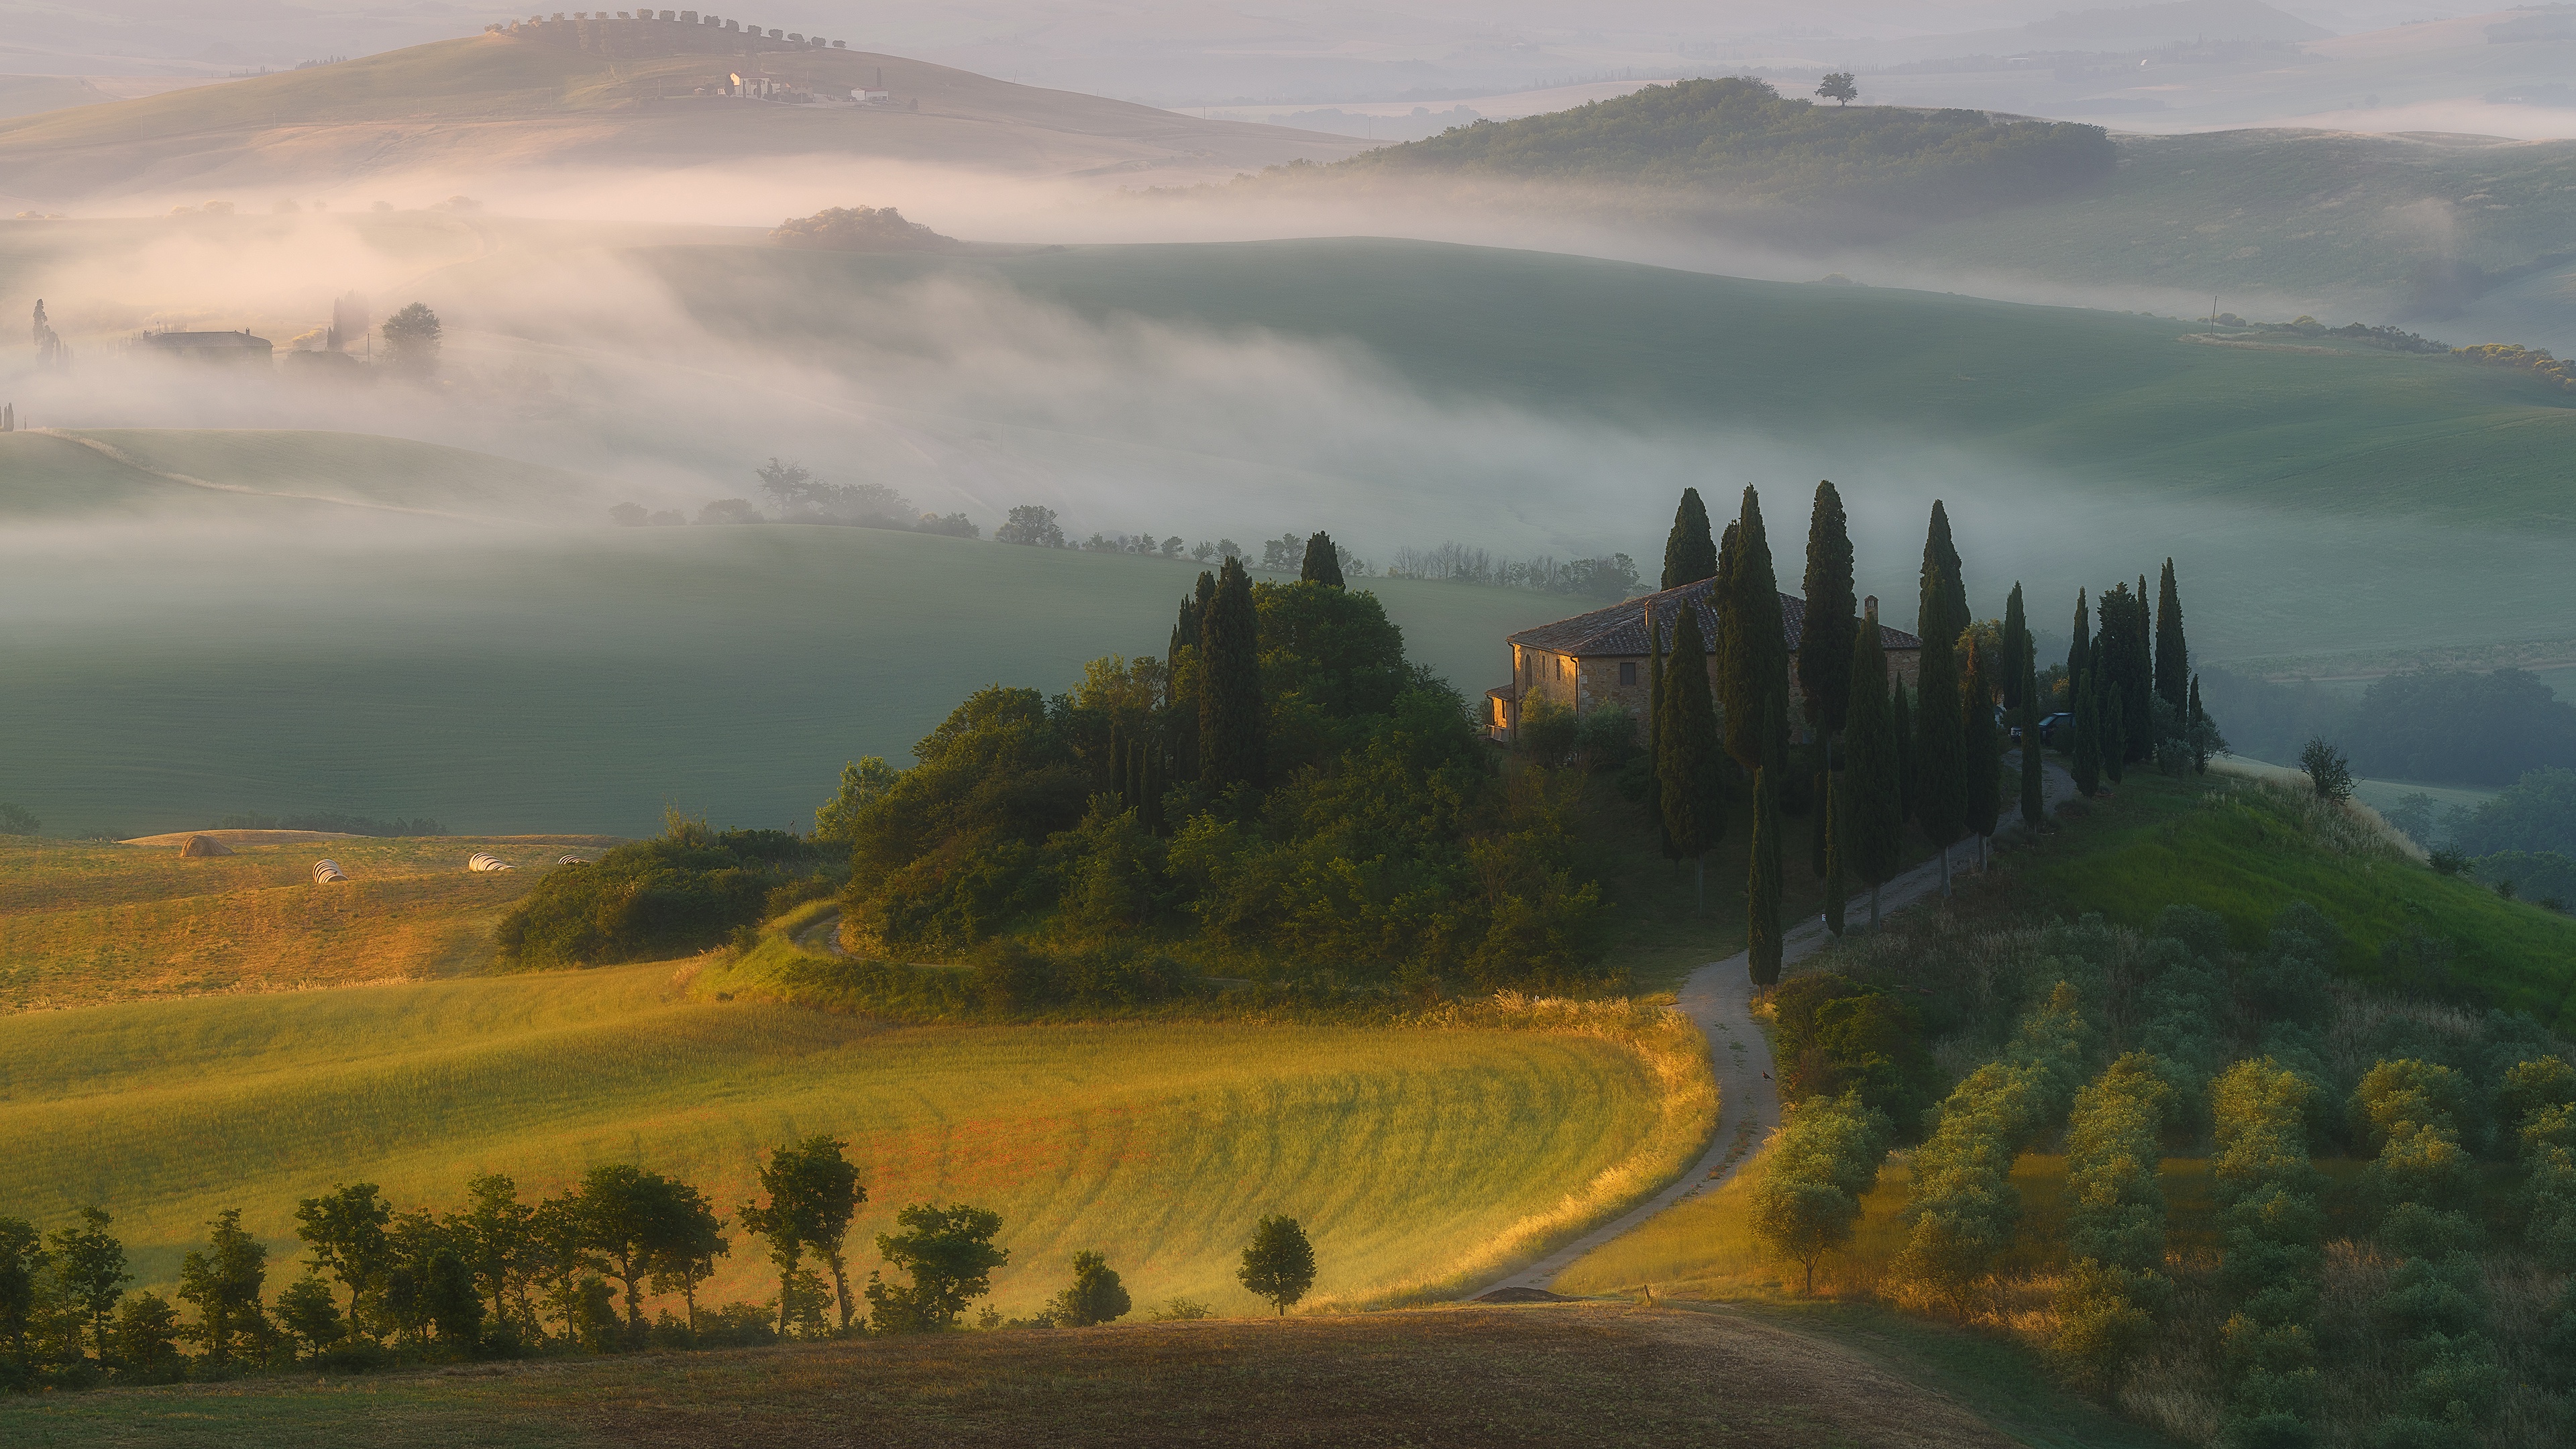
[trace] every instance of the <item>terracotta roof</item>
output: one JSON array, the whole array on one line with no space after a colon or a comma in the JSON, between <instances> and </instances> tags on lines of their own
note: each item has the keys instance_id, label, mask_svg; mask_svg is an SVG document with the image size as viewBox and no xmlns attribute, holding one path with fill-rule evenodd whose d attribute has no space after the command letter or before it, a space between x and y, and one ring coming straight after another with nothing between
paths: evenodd
<instances>
[{"instance_id":1,"label":"terracotta roof","mask_svg":"<svg viewBox=\"0 0 2576 1449\"><path fill-rule=\"evenodd\" d=\"M1648 654L1645 616L1651 604L1660 630L1668 644L1677 610L1686 602L1697 608L1706 649L1714 653L1719 621L1707 599L1715 581L1705 580L1677 588L1627 599L1618 604L1507 636L1510 644L1575 657ZM1794 654L1802 636L1805 608L1803 598L1782 594L1780 600L1787 648ZM1920 650L1921 641L1915 636L1881 624L1881 645L1888 651Z\"/></svg>"}]
</instances>

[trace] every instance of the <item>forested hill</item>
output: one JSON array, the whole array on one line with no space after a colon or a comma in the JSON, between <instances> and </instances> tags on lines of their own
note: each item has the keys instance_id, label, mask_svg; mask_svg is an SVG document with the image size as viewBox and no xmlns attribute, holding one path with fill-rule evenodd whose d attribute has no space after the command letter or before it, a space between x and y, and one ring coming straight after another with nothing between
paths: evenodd
<instances>
[{"instance_id":1,"label":"forested hill","mask_svg":"<svg viewBox=\"0 0 2576 1449\"><path fill-rule=\"evenodd\" d=\"M1390 173L1671 188L1752 202L1797 205L1831 203L1950 215L2056 196L2111 172L2116 148L2100 126L2039 121L1998 121L1976 111L1827 106L1780 96L1768 83L1749 78L1678 81L1556 113L1456 128L1430 139L1374 150L1327 169L1348 174Z\"/></svg>"}]
</instances>

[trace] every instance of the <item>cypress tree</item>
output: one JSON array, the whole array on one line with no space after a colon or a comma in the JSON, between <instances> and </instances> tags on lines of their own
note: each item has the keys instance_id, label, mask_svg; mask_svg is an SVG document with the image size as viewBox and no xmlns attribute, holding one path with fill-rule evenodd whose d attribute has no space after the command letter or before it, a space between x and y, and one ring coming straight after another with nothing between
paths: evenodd
<instances>
[{"instance_id":1,"label":"cypress tree","mask_svg":"<svg viewBox=\"0 0 2576 1449\"><path fill-rule=\"evenodd\" d=\"M1870 926L1879 923L1879 887L1892 877L1901 857L1903 815L1900 794L1897 718L1891 711L1888 671L1875 618L1856 625L1849 712L1845 732L1845 766L1841 774L1841 807L1836 819L1838 861L1870 890Z\"/></svg>"},{"instance_id":2,"label":"cypress tree","mask_svg":"<svg viewBox=\"0 0 2576 1449\"><path fill-rule=\"evenodd\" d=\"M1668 539L1660 588L1667 590L1713 577L1717 570L1717 552L1712 537L1709 517L1696 488L1686 488L1682 494Z\"/></svg>"},{"instance_id":3,"label":"cypress tree","mask_svg":"<svg viewBox=\"0 0 2576 1449\"><path fill-rule=\"evenodd\" d=\"M1782 870L1778 789L1781 766L1776 734L1767 758L1755 770L1751 857L1747 890L1747 939L1748 969L1753 986L1766 990L1777 984L1784 964L1781 914Z\"/></svg>"},{"instance_id":4,"label":"cypress tree","mask_svg":"<svg viewBox=\"0 0 2576 1449\"><path fill-rule=\"evenodd\" d=\"M2164 562L2160 580L2156 612L2154 677L2156 693L2165 699L2178 719L2188 719L2186 695L2194 678L2190 669L2173 559Z\"/></svg>"},{"instance_id":5,"label":"cypress tree","mask_svg":"<svg viewBox=\"0 0 2576 1449\"><path fill-rule=\"evenodd\" d=\"M2110 748L2115 734L2111 712L2118 712L2116 737L2124 741L2122 759L2137 758L2149 735L2149 703L2153 687L2147 610L2142 594L2133 594L2124 581L2097 598L2098 632L2090 654L2090 668L2105 696L2101 735L2106 769L2111 765Z\"/></svg>"},{"instance_id":6,"label":"cypress tree","mask_svg":"<svg viewBox=\"0 0 2576 1449\"><path fill-rule=\"evenodd\" d=\"M1665 648L1661 628L1655 616L1652 603L1648 602L1644 609L1649 648L1649 698L1647 716L1647 762L1645 800L1648 812L1655 822L1661 851L1668 860L1679 860L1682 856L1674 847L1669 831L1664 827L1660 799L1661 744L1664 709Z\"/></svg>"},{"instance_id":7,"label":"cypress tree","mask_svg":"<svg viewBox=\"0 0 2576 1449\"><path fill-rule=\"evenodd\" d=\"M1909 693L1901 679L1892 679L1891 684L1891 718L1897 789L1896 797L1900 820L1915 818L1918 806L1917 742L1908 699Z\"/></svg>"},{"instance_id":8,"label":"cypress tree","mask_svg":"<svg viewBox=\"0 0 2576 1449\"><path fill-rule=\"evenodd\" d=\"M1731 591L1723 600L1712 594L1712 604L1720 609L1720 705L1728 753L1747 774L1766 766L1769 741L1785 736L1785 692L1788 676L1784 626L1774 567L1756 490L1748 485L1743 492L1740 518L1729 534L1728 567L1721 572Z\"/></svg>"},{"instance_id":9,"label":"cypress tree","mask_svg":"<svg viewBox=\"0 0 2576 1449\"><path fill-rule=\"evenodd\" d=\"M2209 756L2208 746L2209 732L2200 727L2207 719L2202 706L2197 675L2190 679L2187 719L2191 728L2188 738L2192 748L2195 774L2205 774Z\"/></svg>"},{"instance_id":10,"label":"cypress tree","mask_svg":"<svg viewBox=\"0 0 2576 1449\"><path fill-rule=\"evenodd\" d=\"M1309 537L1302 562L1301 582L1317 583L1337 588L1345 587L1345 582L1338 558L1338 551L1326 532L1319 531Z\"/></svg>"},{"instance_id":11,"label":"cypress tree","mask_svg":"<svg viewBox=\"0 0 2576 1449\"><path fill-rule=\"evenodd\" d=\"M2024 684L2023 654L2030 641L2022 588L2018 580L2008 595L1999 657L2002 673L2002 706L2018 712L2022 704Z\"/></svg>"},{"instance_id":12,"label":"cypress tree","mask_svg":"<svg viewBox=\"0 0 2576 1449\"><path fill-rule=\"evenodd\" d=\"M1199 694L1203 673L1198 648L1204 621L1216 593L1216 578L1212 572L1202 571L1193 594L1184 596L1171 641L1169 687L1167 701L1169 747L1174 769L1181 778L1196 779L1200 773L1198 750Z\"/></svg>"},{"instance_id":13,"label":"cypress tree","mask_svg":"<svg viewBox=\"0 0 2576 1449\"><path fill-rule=\"evenodd\" d=\"M1843 817L1847 788L1840 772L1827 771L1820 782L1821 788L1817 798L1824 842L1824 919L1829 932L1838 937L1843 934L1846 923L1847 888L1843 838L1847 832Z\"/></svg>"},{"instance_id":14,"label":"cypress tree","mask_svg":"<svg viewBox=\"0 0 2576 1449\"><path fill-rule=\"evenodd\" d=\"M2071 773L2080 795L2089 798L2097 794L2100 782L2101 758L2097 688L2091 675L2087 674L2070 680L2069 699L2073 716Z\"/></svg>"},{"instance_id":15,"label":"cypress tree","mask_svg":"<svg viewBox=\"0 0 2576 1449\"><path fill-rule=\"evenodd\" d=\"M1924 638L1916 698L1915 816L1930 843L1940 851L1943 894L1949 894L1949 848L1962 835L1967 801L1962 742L1961 703L1956 663L1949 641L1936 635Z\"/></svg>"},{"instance_id":16,"label":"cypress tree","mask_svg":"<svg viewBox=\"0 0 2576 1449\"><path fill-rule=\"evenodd\" d=\"M1996 830L2000 812L2000 748L1995 725L1995 701L1977 654L1970 652L1963 686L1961 742L1964 786L1963 823L1969 832L1977 837L1980 868L1987 863L1987 842Z\"/></svg>"},{"instance_id":17,"label":"cypress tree","mask_svg":"<svg viewBox=\"0 0 2576 1449\"><path fill-rule=\"evenodd\" d=\"M1961 562L1952 541L1952 534L1944 503L1936 499L1931 512L1921 570L1917 633L1929 639L1935 632L1951 642L1971 622L1966 600Z\"/></svg>"},{"instance_id":18,"label":"cypress tree","mask_svg":"<svg viewBox=\"0 0 2576 1449\"><path fill-rule=\"evenodd\" d=\"M1258 668L1257 618L1248 575L1239 559L1228 556L1203 621L1199 653L1199 735L1200 779L1215 794L1239 783L1259 789L1263 773L1263 709Z\"/></svg>"},{"instance_id":19,"label":"cypress tree","mask_svg":"<svg viewBox=\"0 0 2576 1449\"><path fill-rule=\"evenodd\" d=\"M2099 751L2102 772L2114 785L2122 781L2126 756L2125 707L2116 682L2105 677L2097 712L2101 721Z\"/></svg>"},{"instance_id":20,"label":"cypress tree","mask_svg":"<svg viewBox=\"0 0 2576 1449\"><path fill-rule=\"evenodd\" d=\"M2154 627L2144 574L2137 578L2138 589L2132 600L2132 656L2129 667L2130 687L2125 703L2124 737L2127 742L2125 758L2146 759L2152 755L2153 739L2151 703L2156 693L2153 652Z\"/></svg>"},{"instance_id":21,"label":"cypress tree","mask_svg":"<svg viewBox=\"0 0 2576 1449\"><path fill-rule=\"evenodd\" d=\"M1684 604L1673 629L1673 664L1665 679L1663 722L1657 762L1662 820L1676 855L1694 859L1700 909L1704 910L1704 855L1721 840L1724 829L1722 779L1724 757L1710 691L1697 609Z\"/></svg>"},{"instance_id":22,"label":"cypress tree","mask_svg":"<svg viewBox=\"0 0 2576 1449\"><path fill-rule=\"evenodd\" d=\"M2021 725L2020 808L2026 828L2033 840L2037 840L2044 818L2043 764L2038 736L2039 707L2035 665L2035 642L2025 635L2019 669L2023 682L2019 720Z\"/></svg>"},{"instance_id":23,"label":"cypress tree","mask_svg":"<svg viewBox=\"0 0 2576 1449\"><path fill-rule=\"evenodd\" d=\"M1797 676L1805 700L1808 725L1820 742L1840 733L1849 705L1853 631L1847 626L1858 614L1854 580L1854 554L1843 505L1832 482L1819 483L1815 496L1803 579L1804 617L1797 658Z\"/></svg>"},{"instance_id":24,"label":"cypress tree","mask_svg":"<svg viewBox=\"0 0 2576 1449\"><path fill-rule=\"evenodd\" d=\"M2072 625L2072 636L2066 670L2069 713L2078 712L2076 682L2090 671L2090 649L2089 638L2091 617L2085 589L2080 588Z\"/></svg>"}]
</instances>

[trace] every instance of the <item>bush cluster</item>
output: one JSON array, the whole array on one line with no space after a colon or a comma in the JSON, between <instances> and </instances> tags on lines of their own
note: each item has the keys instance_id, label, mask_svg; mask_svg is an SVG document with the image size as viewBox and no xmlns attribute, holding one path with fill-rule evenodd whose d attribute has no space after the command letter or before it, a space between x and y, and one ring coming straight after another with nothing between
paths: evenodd
<instances>
[{"instance_id":1,"label":"bush cluster","mask_svg":"<svg viewBox=\"0 0 2576 1449\"><path fill-rule=\"evenodd\" d=\"M495 939L504 961L524 969L599 965L672 956L720 945L770 912L790 903L831 857L815 843L778 830L710 830L701 822L672 816L662 837L617 847L592 863L550 869L497 926Z\"/></svg>"},{"instance_id":2,"label":"bush cluster","mask_svg":"<svg viewBox=\"0 0 2576 1449\"><path fill-rule=\"evenodd\" d=\"M2318 1243L2324 1223L2317 1176L2309 1155L2306 1119L2316 1090L2309 1080L2269 1057L2239 1061L2214 1082L2211 1095L2218 1156L2212 1167L2215 1194L2221 1207L2221 1279L2236 1304L2221 1333L2231 1393L2226 1428L2229 1442L2247 1444L2310 1443L2317 1404L2316 1285L2322 1261Z\"/></svg>"},{"instance_id":3,"label":"bush cluster","mask_svg":"<svg viewBox=\"0 0 2576 1449\"><path fill-rule=\"evenodd\" d=\"M1916 1131L1939 1089L1938 1069L1923 1044L1922 1012L1892 991L1829 971L1790 979L1772 992L1773 1049L1782 1097L1793 1102L1855 1093L1861 1105L1885 1114L1901 1133Z\"/></svg>"},{"instance_id":4,"label":"bush cluster","mask_svg":"<svg viewBox=\"0 0 2576 1449\"><path fill-rule=\"evenodd\" d=\"M2382 1210L2378 1245L2396 1262L2376 1311L2402 1334L2409 1380L2400 1390L2398 1411L2380 1426L2380 1438L2395 1443L2472 1442L2506 1383L2485 1335L2488 1310L2474 1209L2477 1183L2469 1153L2460 1141L2469 1092L2462 1074L2438 1064L2402 1059L2380 1061L2364 1076L2350 1103L2356 1125L2381 1146L2369 1169L2369 1183Z\"/></svg>"},{"instance_id":5,"label":"bush cluster","mask_svg":"<svg viewBox=\"0 0 2576 1449\"><path fill-rule=\"evenodd\" d=\"M1900 1298L1945 1307L1963 1319L1978 1310L1996 1258L2011 1245L2019 1220L2021 1198L2009 1180L2013 1159L2042 1132L2063 1121L2082 1078L2087 1032L2076 987L2061 980L2042 1003L2022 1019L2003 1056L1970 1072L1941 1104L1937 1125L1914 1155L1907 1240L1891 1269L1891 1288Z\"/></svg>"},{"instance_id":6,"label":"bush cluster","mask_svg":"<svg viewBox=\"0 0 2576 1449\"><path fill-rule=\"evenodd\" d=\"M1865 1105L1856 1091L1836 1096L1813 1096L1796 1106L1775 1137L1753 1198L1753 1230L1775 1254L1802 1265L1806 1292L1813 1294L1816 1262L1848 1242L1860 1215L1860 1201L1875 1185L1894 1133L1886 1113Z\"/></svg>"},{"instance_id":7,"label":"bush cluster","mask_svg":"<svg viewBox=\"0 0 2576 1449\"><path fill-rule=\"evenodd\" d=\"M2059 1323L2050 1353L2070 1378L2108 1388L2171 1301L2171 1285L2164 1275L2166 1206L2160 1183L2160 1129L2173 1096L2157 1058L2133 1051L2118 1058L2076 1097L2066 1143L2070 1206L2065 1241L2070 1265L2055 1302Z\"/></svg>"}]
</instances>

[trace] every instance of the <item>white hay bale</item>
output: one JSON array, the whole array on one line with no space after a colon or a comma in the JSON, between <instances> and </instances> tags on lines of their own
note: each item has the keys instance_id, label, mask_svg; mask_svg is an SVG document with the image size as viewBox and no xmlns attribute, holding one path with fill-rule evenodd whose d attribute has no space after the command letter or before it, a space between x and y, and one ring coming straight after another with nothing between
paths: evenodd
<instances>
[{"instance_id":1,"label":"white hay bale","mask_svg":"<svg viewBox=\"0 0 2576 1449\"><path fill-rule=\"evenodd\" d=\"M513 865L489 853L477 852L470 857L468 865L469 872L503 872L515 869Z\"/></svg>"},{"instance_id":2,"label":"white hay bale","mask_svg":"<svg viewBox=\"0 0 2576 1449\"><path fill-rule=\"evenodd\" d=\"M333 860L325 859L314 864L312 875L314 884L343 883L349 879Z\"/></svg>"},{"instance_id":3,"label":"white hay bale","mask_svg":"<svg viewBox=\"0 0 2576 1449\"><path fill-rule=\"evenodd\" d=\"M558 857L557 865L581 865L591 863L588 859L580 855L567 853Z\"/></svg>"}]
</instances>

